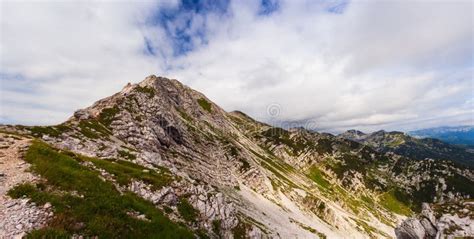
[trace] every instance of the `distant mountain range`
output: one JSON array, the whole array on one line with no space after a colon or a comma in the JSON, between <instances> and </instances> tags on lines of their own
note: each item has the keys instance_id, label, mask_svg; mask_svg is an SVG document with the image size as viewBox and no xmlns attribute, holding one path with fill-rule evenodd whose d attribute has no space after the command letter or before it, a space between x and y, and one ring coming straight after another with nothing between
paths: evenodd
<instances>
[{"instance_id":1,"label":"distant mountain range","mask_svg":"<svg viewBox=\"0 0 474 239\"><path fill-rule=\"evenodd\" d=\"M413 159L420 160L428 159L443 160L448 160L471 167L474 167L474 152L470 149L450 144L435 138L423 138L413 137L402 132L395 131L389 132L382 130L368 134L355 130L349 130L339 135L340 137L358 142L369 146L382 153L392 153Z\"/></svg>"},{"instance_id":2,"label":"distant mountain range","mask_svg":"<svg viewBox=\"0 0 474 239\"><path fill-rule=\"evenodd\" d=\"M441 140L448 143L453 144L465 146L472 148L474 148L474 125L469 126L458 126L442 127L430 128L413 131L408 132L409 135L419 138L433 138Z\"/></svg>"}]
</instances>

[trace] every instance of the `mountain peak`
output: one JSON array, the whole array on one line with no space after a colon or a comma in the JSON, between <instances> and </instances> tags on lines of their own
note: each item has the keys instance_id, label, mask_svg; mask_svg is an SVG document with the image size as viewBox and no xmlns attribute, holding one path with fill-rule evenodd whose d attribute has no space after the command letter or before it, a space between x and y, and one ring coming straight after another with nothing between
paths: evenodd
<instances>
[{"instance_id":1,"label":"mountain peak","mask_svg":"<svg viewBox=\"0 0 474 239\"><path fill-rule=\"evenodd\" d=\"M432 152L438 142L426 142L430 146L408 151L403 149L413 149L410 139L382 131L371 134L350 130L338 136L298 128L284 129L259 122L239 111L227 113L203 95L176 80L150 75L137 84L129 83L119 92L75 113L69 120L60 125L43 127L17 127L38 140L33 144L44 156L40 163L48 166L48 170L62 170L61 159L81 166L69 168L57 175L68 174L58 180L84 174L74 172L79 168L95 178L100 175L111 187L119 189L113 196L129 192L150 202L152 208L163 208L170 219L176 219L193 231L202 230L211 238L271 237L340 238L350 234L358 238L395 236L393 229L400 218L394 214L409 215L424 202L437 202L452 194L459 198L471 196L474 189L468 186L457 188L460 182L471 185L470 171L443 161L423 160L427 157L434 158L432 154L412 154L411 152ZM128 220L142 220L135 214L144 213L142 224L150 224L147 212L137 212L138 207L128 208L122 209ZM409 201L397 201L395 197L398 193ZM65 226L70 233L77 233L76 229ZM419 156L423 156L419 161L407 160ZM429 168L445 168L442 173ZM61 183L47 186L48 191ZM58 200L53 200L52 207L58 206ZM58 155L58 160L51 159L51 155ZM130 238L137 229L126 235ZM79 221L89 227L90 222ZM100 230L91 235L102 235ZM40 140L52 146L39 144ZM362 224L368 230L359 230ZM438 186L438 182L443 182L445 186ZM74 207L78 203L61 208ZM33 165L38 159L31 158ZM346 140L344 136L357 140ZM47 177L56 173L41 175ZM396 205L388 205L387 201Z\"/></svg>"},{"instance_id":2,"label":"mountain peak","mask_svg":"<svg viewBox=\"0 0 474 239\"><path fill-rule=\"evenodd\" d=\"M153 87L154 87L158 84L165 84L173 81L172 80L165 77L153 75L150 75L145 78L145 79L138 83L139 86L144 87L148 86ZM178 82L180 82L176 80L174 80L175 81Z\"/></svg>"},{"instance_id":3,"label":"mountain peak","mask_svg":"<svg viewBox=\"0 0 474 239\"><path fill-rule=\"evenodd\" d=\"M355 141L361 140L363 138L367 135L361 131L353 129L350 129L343 133L339 134L340 137L348 139Z\"/></svg>"}]
</instances>

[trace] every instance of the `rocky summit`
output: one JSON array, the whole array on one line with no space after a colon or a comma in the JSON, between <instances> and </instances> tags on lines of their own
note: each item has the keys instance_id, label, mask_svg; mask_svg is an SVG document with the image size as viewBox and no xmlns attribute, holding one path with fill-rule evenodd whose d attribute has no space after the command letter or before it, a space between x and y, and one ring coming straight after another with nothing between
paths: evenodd
<instances>
[{"instance_id":1,"label":"rocky summit","mask_svg":"<svg viewBox=\"0 0 474 239\"><path fill-rule=\"evenodd\" d=\"M0 238L22 237L45 238L67 237L80 238L349 238L435 238L474 237L474 187L473 154L430 139L415 139L398 132L379 132L367 134L354 130L337 136L303 129L283 129L256 121L242 112L226 112L202 94L174 80L152 76L137 84L128 84L119 92L77 112L62 124L51 126L18 126L4 125L0 127Z\"/></svg>"}]
</instances>

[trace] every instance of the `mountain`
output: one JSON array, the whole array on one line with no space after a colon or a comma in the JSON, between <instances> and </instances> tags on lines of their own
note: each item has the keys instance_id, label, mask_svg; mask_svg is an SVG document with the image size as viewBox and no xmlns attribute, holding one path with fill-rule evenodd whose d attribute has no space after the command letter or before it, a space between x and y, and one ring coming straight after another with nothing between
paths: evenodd
<instances>
[{"instance_id":1,"label":"mountain","mask_svg":"<svg viewBox=\"0 0 474 239\"><path fill-rule=\"evenodd\" d=\"M119 92L77 112L62 124L51 126L17 126L5 125L0 127L0 145L1 150L0 178L2 185L0 192L0 237L27 235L33 237L47 237L164 238L386 238L403 237L411 233L461 236L472 234L473 217L446 204L461 205L461 211L471 202L474 194L474 175L471 169L448 160L419 159L382 150L378 146L329 134L308 131L304 129L283 129L256 121L243 112L226 112L203 95L177 81L155 76L150 76L138 84L128 84ZM425 221L417 216L428 208L437 210L433 217L433 228L418 227L414 233L411 226ZM445 222L446 217L453 214L462 217L462 221ZM357 137L366 138L364 134L357 132Z\"/></svg>"},{"instance_id":2,"label":"mountain","mask_svg":"<svg viewBox=\"0 0 474 239\"><path fill-rule=\"evenodd\" d=\"M365 134L358 131L350 130L338 135L340 137L362 143L371 147L380 152L384 153L391 152L395 154L418 160L430 159L441 160L450 160L456 163L462 164L470 167L474 167L474 151L454 145L449 144L437 139L429 138L416 138L402 132L387 132L382 130L369 134Z\"/></svg>"},{"instance_id":3,"label":"mountain","mask_svg":"<svg viewBox=\"0 0 474 239\"><path fill-rule=\"evenodd\" d=\"M430 128L413 131L408 132L409 135L419 138L435 138L451 144L453 144L470 147L470 148L474 148L474 126L454 126L450 127L444 127Z\"/></svg>"}]
</instances>

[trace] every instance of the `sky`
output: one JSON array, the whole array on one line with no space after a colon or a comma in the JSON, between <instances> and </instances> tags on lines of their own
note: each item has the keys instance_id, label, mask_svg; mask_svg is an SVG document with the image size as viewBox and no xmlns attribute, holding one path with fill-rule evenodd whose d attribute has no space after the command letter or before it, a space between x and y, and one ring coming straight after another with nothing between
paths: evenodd
<instances>
[{"instance_id":1,"label":"sky","mask_svg":"<svg viewBox=\"0 0 474 239\"><path fill-rule=\"evenodd\" d=\"M349 129L357 129L369 132L382 129L403 131L445 125L474 125L474 1L421 0L415 1L395 0L373 1L307 0L121 1L0 1L0 124L50 125L64 122L74 111L121 90L126 83L138 83L150 74L176 79L204 94L227 111L240 110L261 121L284 127L302 126L307 128L336 133Z\"/></svg>"}]
</instances>

